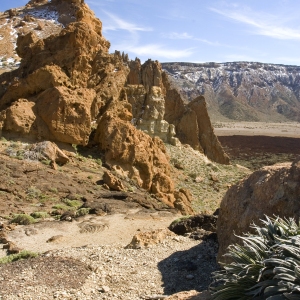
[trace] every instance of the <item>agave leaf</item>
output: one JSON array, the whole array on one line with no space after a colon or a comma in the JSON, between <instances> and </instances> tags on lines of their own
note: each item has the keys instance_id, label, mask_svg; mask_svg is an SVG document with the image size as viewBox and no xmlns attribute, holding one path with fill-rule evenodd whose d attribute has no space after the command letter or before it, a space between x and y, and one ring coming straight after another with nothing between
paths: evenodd
<instances>
[{"instance_id":1,"label":"agave leaf","mask_svg":"<svg viewBox=\"0 0 300 300\"><path fill-rule=\"evenodd\" d=\"M284 260L276 258L268 258L270 259L266 259L263 261L266 266L274 266L272 267L279 266L284 266L288 268L289 266L290 268L290 262L288 262Z\"/></svg>"},{"instance_id":2,"label":"agave leaf","mask_svg":"<svg viewBox=\"0 0 300 300\"><path fill-rule=\"evenodd\" d=\"M274 279L284 280L294 282L296 279L296 277L288 274L278 274L274 276Z\"/></svg>"},{"instance_id":3,"label":"agave leaf","mask_svg":"<svg viewBox=\"0 0 300 300\"><path fill-rule=\"evenodd\" d=\"M274 274L280 274L282 273L293 276L295 275L293 268L293 266L291 266L290 270L289 268L281 267L275 267L273 270Z\"/></svg>"},{"instance_id":4,"label":"agave leaf","mask_svg":"<svg viewBox=\"0 0 300 300\"><path fill-rule=\"evenodd\" d=\"M295 276L298 277L296 278L300 280L300 266L295 266L294 270Z\"/></svg>"},{"instance_id":5,"label":"agave leaf","mask_svg":"<svg viewBox=\"0 0 300 300\"><path fill-rule=\"evenodd\" d=\"M264 293L264 297L268 299L268 297L279 294L283 294L282 293L287 291L285 287L281 286L269 286L265 288Z\"/></svg>"},{"instance_id":6,"label":"agave leaf","mask_svg":"<svg viewBox=\"0 0 300 300\"><path fill-rule=\"evenodd\" d=\"M271 296L267 298L265 298L263 299L270 300L286 300L286 297L283 295L273 295L275 296Z\"/></svg>"},{"instance_id":7,"label":"agave leaf","mask_svg":"<svg viewBox=\"0 0 300 300\"><path fill-rule=\"evenodd\" d=\"M287 293L282 294L287 298L285 299L294 300L299 300L300 298L300 293L296 294L292 293L294 294Z\"/></svg>"}]
</instances>

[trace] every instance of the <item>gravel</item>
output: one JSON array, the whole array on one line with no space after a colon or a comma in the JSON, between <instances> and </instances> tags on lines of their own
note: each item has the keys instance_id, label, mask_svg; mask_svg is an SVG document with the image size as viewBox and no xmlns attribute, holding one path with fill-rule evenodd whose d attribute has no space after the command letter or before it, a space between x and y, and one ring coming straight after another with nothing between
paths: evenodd
<instances>
[{"instance_id":1,"label":"gravel","mask_svg":"<svg viewBox=\"0 0 300 300\"><path fill-rule=\"evenodd\" d=\"M0 299L12 300L17 299L78 299L83 300L108 299L112 300L117 299L127 300L142 299L165 299L167 295L182 291L194 289L200 291L207 289L211 281L210 273L218 268L216 261L217 245L214 240L196 241L184 236L172 236L165 239L162 243L144 249L125 249L123 245L88 246L49 251L37 258L29 260L19 261L6 265L0 266L0 278L1 284Z\"/></svg>"}]
</instances>

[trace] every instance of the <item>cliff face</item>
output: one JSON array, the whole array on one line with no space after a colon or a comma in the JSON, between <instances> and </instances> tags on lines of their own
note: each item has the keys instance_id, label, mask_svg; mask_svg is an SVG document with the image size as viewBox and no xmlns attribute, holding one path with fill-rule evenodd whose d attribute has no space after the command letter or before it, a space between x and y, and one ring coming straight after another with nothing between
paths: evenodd
<instances>
[{"instance_id":1,"label":"cliff face","mask_svg":"<svg viewBox=\"0 0 300 300\"><path fill-rule=\"evenodd\" d=\"M133 112L134 122L138 128L152 135L156 135L160 137L165 141L175 145L182 143L191 145L194 149L203 153L210 159L219 163L228 164L229 159L214 133L207 111L205 99L201 96L195 99L190 104L185 104L179 92L170 85L167 75L162 70L160 63L149 60L142 65L137 60L130 63L130 71L127 82L129 89L128 94L130 95L129 100L133 107Z\"/></svg>"},{"instance_id":2,"label":"cliff face","mask_svg":"<svg viewBox=\"0 0 300 300\"><path fill-rule=\"evenodd\" d=\"M187 99L191 100L200 95L204 96L208 104L209 113L213 121L224 120L263 121L300 121L300 67L247 62L234 62L232 63L215 63L199 64L177 63L163 63L163 67L168 73L170 80L179 88L182 95Z\"/></svg>"}]
</instances>

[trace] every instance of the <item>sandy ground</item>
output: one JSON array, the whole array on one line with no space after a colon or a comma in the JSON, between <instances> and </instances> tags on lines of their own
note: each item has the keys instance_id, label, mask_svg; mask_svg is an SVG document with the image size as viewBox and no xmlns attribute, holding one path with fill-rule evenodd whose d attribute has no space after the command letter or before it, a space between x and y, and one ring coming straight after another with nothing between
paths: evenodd
<instances>
[{"instance_id":1,"label":"sandy ground","mask_svg":"<svg viewBox=\"0 0 300 300\"><path fill-rule=\"evenodd\" d=\"M273 136L285 137L289 137L300 138L300 123L295 122L285 123L278 123L256 122L219 122L213 124L215 131L216 135L219 136L243 135L246 136L259 136L257 135L275 137Z\"/></svg>"},{"instance_id":2,"label":"sandy ground","mask_svg":"<svg viewBox=\"0 0 300 300\"><path fill-rule=\"evenodd\" d=\"M71 222L63 221L45 221L30 225L18 225L15 230L9 233L9 240L13 241L20 248L40 253L51 250L73 247L110 245L127 246L131 241L133 236L140 232L151 231L156 229L168 227L173 220L181 216L175 215L169 212L141 212L133 211L128 214L118 214L103 216L99 216L87 215ZM5 256L5 252L0 249L0 257ZM57 237L51 242L47 242L51 237Z\"/></svg>"}]
</instances>

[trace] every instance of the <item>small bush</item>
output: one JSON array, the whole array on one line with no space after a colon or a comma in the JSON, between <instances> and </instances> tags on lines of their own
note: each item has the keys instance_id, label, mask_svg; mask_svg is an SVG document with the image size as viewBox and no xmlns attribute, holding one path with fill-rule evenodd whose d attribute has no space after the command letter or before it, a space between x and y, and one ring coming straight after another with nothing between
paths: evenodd
<instances>
[{"instance_id":1,"label":"small bush","mask_svg":"<svg viewBox=\"0 0 300 300\"><path fill-rule=\"evenodd\" d=\"M33 186L32 186L28 188L27 191L27 196L31 198L36 198L40 196L42 192L37 188Z\"/></svg>"},{"instance_id":2,"label":"small bush","mask_svg":"<svg viewBox=\"0 0 300 300\"><path fill-rule=\"evenodd\" d=\"M35 223L35 219L31 216L26 214L17 214L19 215L14 215L13 219L11 219L10 223L15 223L21 225L28 225L34 223Z\"/></svg>"},{"instance_id":3,"label":"small bush","mask_svg":"<svg viewBox=\"0 0 300 300\"><path fill-rule=\"evenodd\" d=\"M40 254L24 250L17 254L13 254L6 256L2 258L0 258L0 265L16 261L21 259L25 259L34 258L38 256Z\"/></svg>"},{"instance_id":4,"label":"small bush","mask_svg":"<svg viewBox=\"0 0 300 300\"><path fill-rule=\"evenodd\" d=\"M270 300L291 299L300 299L300 227L292 218L288 219L271 219L266 216L266 220L262 220L264 227L259 227L254 224L251 226L255 229L256 234L249 233L242 237L240 237L243 241L244 246L236 245L229 246L229 252L225 255L233 259L232 263L223 265L224 269L214 273L215 287L211 287L212 299L216 300L253 299L266 299Z\"/></svg>"},{"instance_id":5,"label":"small bush","mask_svg":"<svg viewBox=\"0 0 300 300\"><path fill-rule=\"evenodd\" d=\"M53 187L55 188L49 188L49 191L53 193L58 193L58 192L57 188Z\"/></svg>"},{"instance_id":6,"label":"small bush","mask_svg":"<svg viewBox=\"0 0 300 300\"><path fill-rule=\"evenodd\" d=\"M41 161L42 163L49 166L51 164L51 160L49 160L45 159Z\"/></svg>"},{"instance_id":7,"label":"small bush","mask_svg":"<svg viewBox=\"0 0 300 300\"><path fill-rule=\"evenodd\" d=\"M77 216L79 217L82 216L89 214L90 210L90 208L81 208L77 210L76 215Z\"/></svg>"},{"instance_id":8,"label":"small bush","mask_svg":"<svg viewBox=\"0 0 300 300\"><path fill-rule=\"evenodd\" d=\"M54 208L52 209L66 211L70 210L74 210L76 208L71 208L71 207L64 204L57 204L51 207Z\"/></svg>"},{"instance_id":9,"label":"small bush","mask_svg":"<svg viewBox=\"0 0 300 300\"><path fill-rule=\"evenodd\" d=\"M82 206L83 202L78 200L63 199L62 202L64 202L67 206L72 207L77 209L78 208L81 206Z\"/></svg>"},{"instance_id":10,"label":"small bush","mask_svg":"<svg viewBox=\"0 0 300 300\"><path fill-rule=\"evenodd\" d=\"M95 161L98 165L102 166L102 161L99 157L99 159L96 159Z\"/></svg>"},{"instance_id":11,"label":"small bush","mask_svg":"<svg viewBox=\"0 0 300 300\"><path fill-rule=\"evenodd\" d=\"M35 219L44 219L49 217L49 216L47 212L34 212L29 215L31 216Z\"/></svg>"},{"instance_id":12,"label":"small bush","mask_svg":"<svg viewBox=\"0 0 300 300\"><path fill-rule=\"evenodd\" d=\"M171 226L180 222L183 220L188 219L192 216L188 215L187 215L182 217L181 217L177 219L176 219L173 221L172 222L170 225Z\"/></svg>"}]
</instances>

